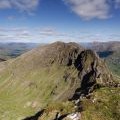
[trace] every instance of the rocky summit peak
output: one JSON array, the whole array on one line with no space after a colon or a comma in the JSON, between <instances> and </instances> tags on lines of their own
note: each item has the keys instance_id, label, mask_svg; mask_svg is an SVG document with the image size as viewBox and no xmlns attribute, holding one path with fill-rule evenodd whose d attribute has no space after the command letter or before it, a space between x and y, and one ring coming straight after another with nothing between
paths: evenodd
<instances>
[{"instance_id":1,"label":"rocky summit peak","mask_svg":"<svg viewBox=\"0 0 120 120\"><path fill-rule=\"evenodd\" d=\"M36 66L46 66L50 65L54 63L63 65L67 65L69 64L71 60L75 59L80 52L84 50L84 48L79 45L79 44L71 42L70 43L58 42L54 42L56 43L49 44L41 47L41 46L25 54L20 57L19 58L19 59L24 61L25 59L29 61L30 62L34 62L34 64L33 68L35 65L36 67L35 63L36 64L38 65Z\"/></svg>"},{"instance_id":2,"label":"rocky summit peak","mask_svg":"<svg viewBox=\"0 0 120 120\"><path fill-rule=\"evenodd\" d=\"M83 49L83 47L82 47L76 43L71 43L73 42L69 43L57 42L54 43L47 46L45 52L46 50L46 54L45 58L49 60L51 60L52 64L54 62L56 62L60 64L66 65L69 64L70 60L74 59L78 53L80 53Z\"/></svg>"}]
</instances>

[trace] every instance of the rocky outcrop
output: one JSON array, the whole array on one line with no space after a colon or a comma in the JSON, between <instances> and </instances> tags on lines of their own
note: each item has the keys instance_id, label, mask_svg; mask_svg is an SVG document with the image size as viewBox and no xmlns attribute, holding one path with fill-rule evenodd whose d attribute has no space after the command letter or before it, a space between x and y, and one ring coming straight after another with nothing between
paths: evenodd
<instances>
[{"instance_id":1,"label":"rocky outcrop","mask_svg":"<svg viewBox=\"0 0 120 120\"><path fill-rule=\"evenodd\" d=\"M4 59L0 58L0 62L7 61Z\"/></svg>"},{"instance_id":2,"label":"rocky outcrop","mask_svg":"<svg viewBox=\"0 0 120 120\"><path fill-rule=\"evenodd\" d=\"M61 99L66 99L66 98L70 100L77 99L82 95L86 95L93 91L98 85L99 85L103 86L108 84L112 82L110 81L113 81L113 78L111 74L107 68L107 67L103 61L96 55L96 53L90 50L84 50L80 52L77 52L76 54L76 58L75 56L72 60L71 58L71 65L69 65L69 67L73 67L73 71L72 73L67 71L66 72L64 76L65 81L68 82L69 86L69 88L58 98Z\"/></svg>"}]
</instances>

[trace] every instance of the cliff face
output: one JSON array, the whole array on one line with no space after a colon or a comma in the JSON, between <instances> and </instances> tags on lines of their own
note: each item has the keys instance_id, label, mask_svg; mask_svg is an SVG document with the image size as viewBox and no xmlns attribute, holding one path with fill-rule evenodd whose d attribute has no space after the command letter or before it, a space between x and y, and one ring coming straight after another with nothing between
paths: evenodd
<instances>
[{"instance_id":1,"label":"cliff face","mask_svg":"<svg viewBox=\"0 0 120 120\"><path fill-rule=\"evenodd\" d=\"M89 94L97 87L100 85L106 85L114 81L112 77L104 62L94 52L90 50L86 50L77 44L75 43L67 43L57 42L52 44L40 47L37 48L15 59L4 62L0 64L1 68L0 69L0 82L1 80L0 87L1 88L0 97L1 101L3 101L3 105L7 112L1 114L8 114L5 116L11 116L11 118L18 119L18 117L24 118L40 108L50 104L56 101L58 102L72 100L76 100L80 98L80 96ZM13 104L10 109L7 109L9 105ZM17 110L17 115L15 116L14 114ZM7 107L6 103L9 103ZM31 112L25 112L29 110Z\"/></svg>"},{"instance_id":2,"label":"cliff face","mask_svg":"<svg viewBox=\"0 0 120 120\"><path fill-rule=\"evenodd\" d=\"M62 93L58 99L66 100L71 99L78 99L81 95L82 94L86 95L93 91L97 86L98 85L103 85L101 86L107 85L112 82L113 82L113 79L111 74L107 68L107 67L104 62L100 59L99 58L94 52L90 50L85 50L81 51L77 50L79 51L73 52L70 57L67 57L67 64L68 70L65 71L63 77L65 81L68 85L68 88Z\"/></svg>"}]
</instances>

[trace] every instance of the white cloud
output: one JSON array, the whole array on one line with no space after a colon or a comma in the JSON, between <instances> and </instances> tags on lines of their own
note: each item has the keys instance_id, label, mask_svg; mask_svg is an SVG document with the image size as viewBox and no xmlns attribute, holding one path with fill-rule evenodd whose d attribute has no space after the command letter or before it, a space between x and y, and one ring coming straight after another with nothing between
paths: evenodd
<instances>
[{"instance_id":1,"label":"white cloud","mask_svg":"<svg viewBox=\"0 0 120 120\"><path fill-rule=\"evenodd\" d=\"M57 34L56 30L53 28L43 28L45 29L40 29L39 32L40 35L47 36L53 36Z\"/></svg>"},{"instance_id":2,"label":"white cloud","mask_svg":"<svg viewBox=\"0 0 120 120\"><path fill-rule=\"evenodd\" d=\"M109 10L110 12L110 4L108 2L111 0L64 0L64 2L68 4L72 10L74 12L82 18L85 19L89 20L90 19L96 18L101 19L105 19L110 17Z\"/></svg>"},{"instance_id":3,"label":"white cloud","mask_svg":"<svg viewBox=\"0 0 120 120\"><path fill-rule=\"evenodd\" d=\"M96 18L99 19L106 19L112 16L112 10L113 8L117 9L120 8L120 0L63 0L71 9L72 11L82 18L88 20Z\"/></svg>"},{"instance_id":4,"label":"white cloud","mask_svg":"<svg viewBox=\"0 0 120 120\"><path fill-rule=\"evenodd\" d=\"M22 12L25 12L30 13L34 10L36 9L39 4L39 1L41 0L0 0L0 9L9 9L13 8L18 10Z\"/></svg>"},{"instance_id":5,"label":"white cloud","mask_svg":"<svg viewBox=\"0 0 120 120\"><path fill-rule=\"evenodd\" d=\"M116 4L120 4L120 0L115 0Z\"/></svg>"},{"instance_id":6,"label":"white cloud","mask_svg":"<svg viewBox=\"0 0 120 120\"><path fill-rule=\"evenodd\" d=\"M96 18L99 19L106 19L110 17L111 17L110 11L111 13L111 9L114 5L115 8L120 8L120 0L61 0L64 1L69 7L70 5L71 10L75 13L82 18L87 20ZM41 0L0 0L0 9L15 9L21 12L25 12L30 14L34 13L33 12L38 6ZM10 17L8 19L12 20L14 18Z\"/></svg>"},{"instance_id":7,"label":"white cloud","mask_svg":"<svg viewBox=\"0 0 120 120\"><path fill-rule=\"evenodd\" d=\"M16 19L16 17L12 15L8 16L7 19L11 21Z\"/></svg>"},{"instance_id":8,"label":"white cloud","mask_svg":"<svg viewBox=\"0 0 120 120\"><path fill-rule=\"evenodd\" d=\"M0 0L0 9L2 9L11 8L11 4L10 3L8 0Z\"/></svg>"},{"instance_id":9,"label":"white cloud","mask_svg":"<svg viewBox=\"0 0 120 120\"><path fill-rule=\"evenodd\" d=\"M120 0L115 0L115 8L120 8Z\"/></svg>"},{"instance_id":10,"label":"white cloud","mask_svg":"<svg viewBox=\"0 0 120 120\"><path fill-rule=\"evenodd\" d=\"M32 28L22 27L16 27L14 28L0 28L0 42L9 42L7 41L11 42L9 41L20 42L45 42L42 40L46 40L46 42L49 41L49 42L53 40L57 41L55 40L57 39L61 39L65 38L63 39L70 37L69 35L64 33L60 32L57 30L53 28L47 27L49 28L34 28L30 29Z\"/></svg>"},{"instance_id":11,"label":"white cloud","mask_svg":"<svg viewBox=\"0 0 120 120\"><path fill-rule=\"evenodd\" d=\"M117 40L119 39L120 41L120 34L118 33L114 33L112 37L111 36L111 34L102 34L102 32L93 32L83 31L83 33L80 31L75 31L67 32L59 31L59 30L52 27L47 27L43 28L41 27L35 28L37 27L30 29L32 28L26 27L19 27L3 28L1 26L0 31L0 42L39 42L43 43L59 41L69 42L71 41L78 42L82 42L99 41L107 41L109 40L108 37L111 37L112 39Z\"/></svg>"},{"instance_id":12,"label":"white cloud","mask_svg":"<svg viewBox=\"0 0 120 120\"><path fill-rule=\"evenodd\" d=\"M67 34L60 32L59 33L56 29L52 28L48 28L50 27L38 30L39 31L39 35L46 36L51 36L62 37L67 36Z\"/></svg>"}]
</instances>

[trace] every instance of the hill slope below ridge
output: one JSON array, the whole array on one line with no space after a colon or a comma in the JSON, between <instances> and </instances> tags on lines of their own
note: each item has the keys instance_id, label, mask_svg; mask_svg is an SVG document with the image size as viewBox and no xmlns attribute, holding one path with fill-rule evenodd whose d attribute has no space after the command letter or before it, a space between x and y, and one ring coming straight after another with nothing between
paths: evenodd
<instances>
[{"instance_id":1,"label":"hill slope below ridge","mask_svg":"<svg viewBox=\"0 0 120 120\"><path fill-rule=\"evenodd\" d=\"M44 108L45 106L55 102L60 102L70 100L78 100L81 95L86 95L93 91L96 86L101 85L105 86L114 83L113 78L109 70L105 64L94 52L90 50L86 50L79 45L75 43L67 43L58 42L51 44L36 48L14 59L3 62L0 63L0 120L20 120L35 113L41 108Z\"/></svg>"}]
</instances>

